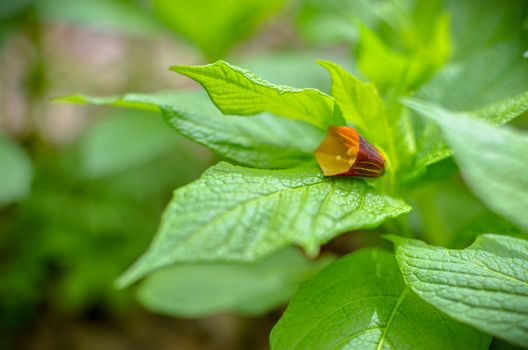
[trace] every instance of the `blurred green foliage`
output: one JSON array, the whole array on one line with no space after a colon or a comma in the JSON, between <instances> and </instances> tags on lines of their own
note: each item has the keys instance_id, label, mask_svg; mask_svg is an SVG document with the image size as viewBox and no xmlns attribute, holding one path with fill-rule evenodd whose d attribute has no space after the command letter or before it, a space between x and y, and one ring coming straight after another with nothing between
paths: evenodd
<instances>
[{"instance_id":1,"label":"blurred green foliage","mask_svg":"<svg viewBox=\"0 0 528 350\"><path fill-rule=\"evenodd\" d=\"M69 313L83 313L94 307L118 314L129 309L132 295L130 290L118 290L113 287L113 281L146 246L156 228L160 214L173 189L197 177L209 163L210 154L171 133L157 113L137 111L107 115L91 126L74 146L62 151L39 147L32 153L35 172L30 194L18 204L0 213L0 273L3 277L0 286L0 323L3 337L32 320L45 305ZM24 180L22 172L18 172L18 180Z\"/></svg>"},{"instance_id":2,"label":"blurred green foliage","mask_svg":"<svg viewBox=\"0 0 528 350\"><path fill-rule=\"evenodd\" d=\"M22 198L29 192L32 175L32 167L31 162L22 148L15 142L6 136L0 135L0 163L3 169L0 173L0 205L5 205Z\"/></svg>"}]
</instances>

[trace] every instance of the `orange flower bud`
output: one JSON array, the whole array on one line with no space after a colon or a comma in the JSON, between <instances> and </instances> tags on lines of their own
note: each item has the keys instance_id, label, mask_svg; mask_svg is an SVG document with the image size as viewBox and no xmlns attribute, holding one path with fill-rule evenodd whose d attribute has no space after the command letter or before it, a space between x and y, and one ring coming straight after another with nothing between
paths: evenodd
<instances>
[{"instance_id":1,"label":"orange flower bud","mask_svg":"<svg viewBox=\"0 0 528 350\"><path fill-rule=\"evenodd\" d=\"M345 126L330 126L328 130L327 136L315 151L315 157L325 176L346 176L369 177L376 177L381 176L384 172L384 165L385 161L383 155L372 145L367 142L354 128Z\"/></svg>"}]
</instances>

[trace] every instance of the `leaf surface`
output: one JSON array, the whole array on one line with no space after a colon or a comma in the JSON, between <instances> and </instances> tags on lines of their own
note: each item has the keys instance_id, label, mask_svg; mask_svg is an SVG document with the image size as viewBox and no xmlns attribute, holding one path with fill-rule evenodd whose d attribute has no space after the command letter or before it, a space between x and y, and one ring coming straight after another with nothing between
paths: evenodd
<instances>
[{"instance_id":1,"label":"leaf surface","mask_svg":"<svg viewBox=\"0 0 528 350\"><path fill-rule=\"evenodd\" d=\"M511 128L504 127L498 128L488 123L466 115L453 113L435 105L415 100L407 99L405 104L436 124L441 128L448 143L454 151L454 155L460 167L465 180L476 195L492 210L524 227L528 227L528 176L528 134Z\"/></svg>"},{"instance_id":2,"label":"leaf surface","mask_svg":"<svg viewBox=\"0 0 528 350\"><path fill-rule=\"evenodd\" d=\"M370 349L374 350L387 349L486 349L491 338L469 327L454 321L423 301L405 285L394 257L391 253L377 249L364 249L340 259L324 269L314 277L302 285L290 303L285 313L273 329L271 335L271 350Z\"/></svg>"},{"instance_id":3,"label":"leaf surface","mask_svg":"<svg viewBox=\"0 0 528 350\"><path fill-rule=\"evenodd\" d=\"M178 262L245 262L254 261L286 246L296 244L304 248L310 256L317 254L320 245L341 233L361 228L372 228L381 224L385 219L395 217L411 209L403 202L378 193L361 180L346 178L325 178L315 163L285 170L266 170L245 168L222 162L211 168L197 181L176 191L162 218L162 222L157 235L147 252L120 278L119 285L126 285L161 267Z\"/></svg>"},{"instance_id":4,"label":"leaf surface","mask_svg":"<svg viewBox=\"0 0 528 350\"><path fill-rule=\"evenodd\" d=\"M218 61L212 64L201 66L172 66L171 70L186 76L196 81L202 85L218 108L225 114L248 116L266 112L291 119L304 121L324 129L330 125L342 124L343 120L340 109L333 98L316 89L309 88L299 89L281 85L276 85L266 81L250 72L223 61Z\"/></svg>"},{"instance_id":5,"label":"leaf surface","mask_svg":"<svg viewBox=\"0 0 528 350\"><path fill-rule=\"evenodd\" d=\"M488 234L479 236L471 246L462 250L453 250L427 245L420 241L391 236L396 245L396 256L405 281L421 298L457 320L473 326L481 330L519 345L528 345L528 241L512 237Z\"/></svg>"},{"instance_id":6,"label":"leaf surface","mask_svg":"<svg viewBox=\"0 0 528 350\"><path fill-rule=\"evenodd\" d=\"M181 93L168 92L152 94L128 94L124 96L104 98L79 95L63 97L59 101L75 103L85 103L151 110L161 110L164 118L178 133L210 149L217 154L228 159L244 165L262 168L285 168L294 166L313 158L313 151L324 137L324 132L306 123L280 118L267 114L263 114L249 118L244 118L237 116L223 115L211 102L203 92Z\"/></svg>"},{"instance_id":7,"label":"leaf surface","mask_svg":"<svg viewBox=\"0 0 528 350\"><path fill-rule=\"evenodd\" d=\"M381 135L387 135L387 123L383 101L374 85L370 83L364 83L352 75L339 65L329 61L318 61L318 63L328 71L330 75L332 83L331 88L331 94L339 104L346 120L350 120L368 139L381 138Z\"/></svg>"}]
</instances>

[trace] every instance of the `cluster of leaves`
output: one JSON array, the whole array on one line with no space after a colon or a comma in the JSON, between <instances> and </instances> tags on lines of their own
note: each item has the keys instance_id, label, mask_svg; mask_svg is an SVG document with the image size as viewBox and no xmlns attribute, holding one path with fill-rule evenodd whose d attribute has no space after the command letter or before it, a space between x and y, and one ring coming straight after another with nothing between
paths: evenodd
<instances>
[{"instance_id":1,"label":"cluster of leaves","mask_svg":"<svg viewBox=\"0 0 528 350\"><path fill-rule=\"evenodd\" d=\"M261 313L289 299L297 283L318 270L322 264L304 261L294 250L283 250L292 245L301 246L309 257L316 257L321 246L342 233L384 225L396 247L394 254L379 248L366 248L333 262L301 286L271 334L272 349L315 349L338 348L391 349L412 348L443 349L447 348L486 349L493 336L521 346L528 346L528 241L510 234L527 231L528 189L528 134L512 127L497 127L528 111L528 61L523 57L527 44L523 27L526 20L526 3L512 0L506 4L489 3L475 11L473 3L448 3L448 12L442 12L437 2L418 2L374 25L374 30L360 24L356 66L371 83L365 83L334 62L319 61L332 77L330 94L311 88L300 89L271 83L243 69L222 61L203 66L175 66L170 69L199 82L208 93L131 94L115 98L69 96L64 101L160 110L166 122L180 134L206 147L226 160L210 168L200 179L176 191L166 210L157 235L147 252L117 281L123 287L147 276L140 289L140 298L147 307L172 315L200 315L226 310L248 313ZM462 250L454 250L455 241L443 241L444 248L406 237L415 234L434 244L441 240L423 227L413 227L410 204L418 211L428 212L416 196L436 166L460 173L475 197L506 226L489 224L485 231L473 229L474 244ZM380 179L371 181L347 178L324 178L313 160L312 151L320 143L328 125L354 125L364 137L381 149L387 158L387 174ZM482 29L479 39L470 41L459 28L469 22ZM457 165L448 161L453 154Z\"/></svg>"}]
</instances>

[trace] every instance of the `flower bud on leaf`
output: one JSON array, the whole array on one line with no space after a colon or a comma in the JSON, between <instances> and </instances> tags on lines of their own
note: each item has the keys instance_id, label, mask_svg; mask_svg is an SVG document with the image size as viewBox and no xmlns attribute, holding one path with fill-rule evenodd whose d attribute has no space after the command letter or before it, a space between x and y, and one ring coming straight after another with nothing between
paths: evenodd
<instances>
[{"instance_id":1,"label":"flower bud on leaf","mask_svg":"<svg viewBox=\"0 0 528 350\"><path fill-rule=\"evenodd\" d=\"M346 176L369 177L376 177L381 176L384 172L385 159L381 153L372 145L367 142L354 128L345 126L330 126L326 137L314 153L315 157L325 176Z\"/></svg>"}]
</instances>

